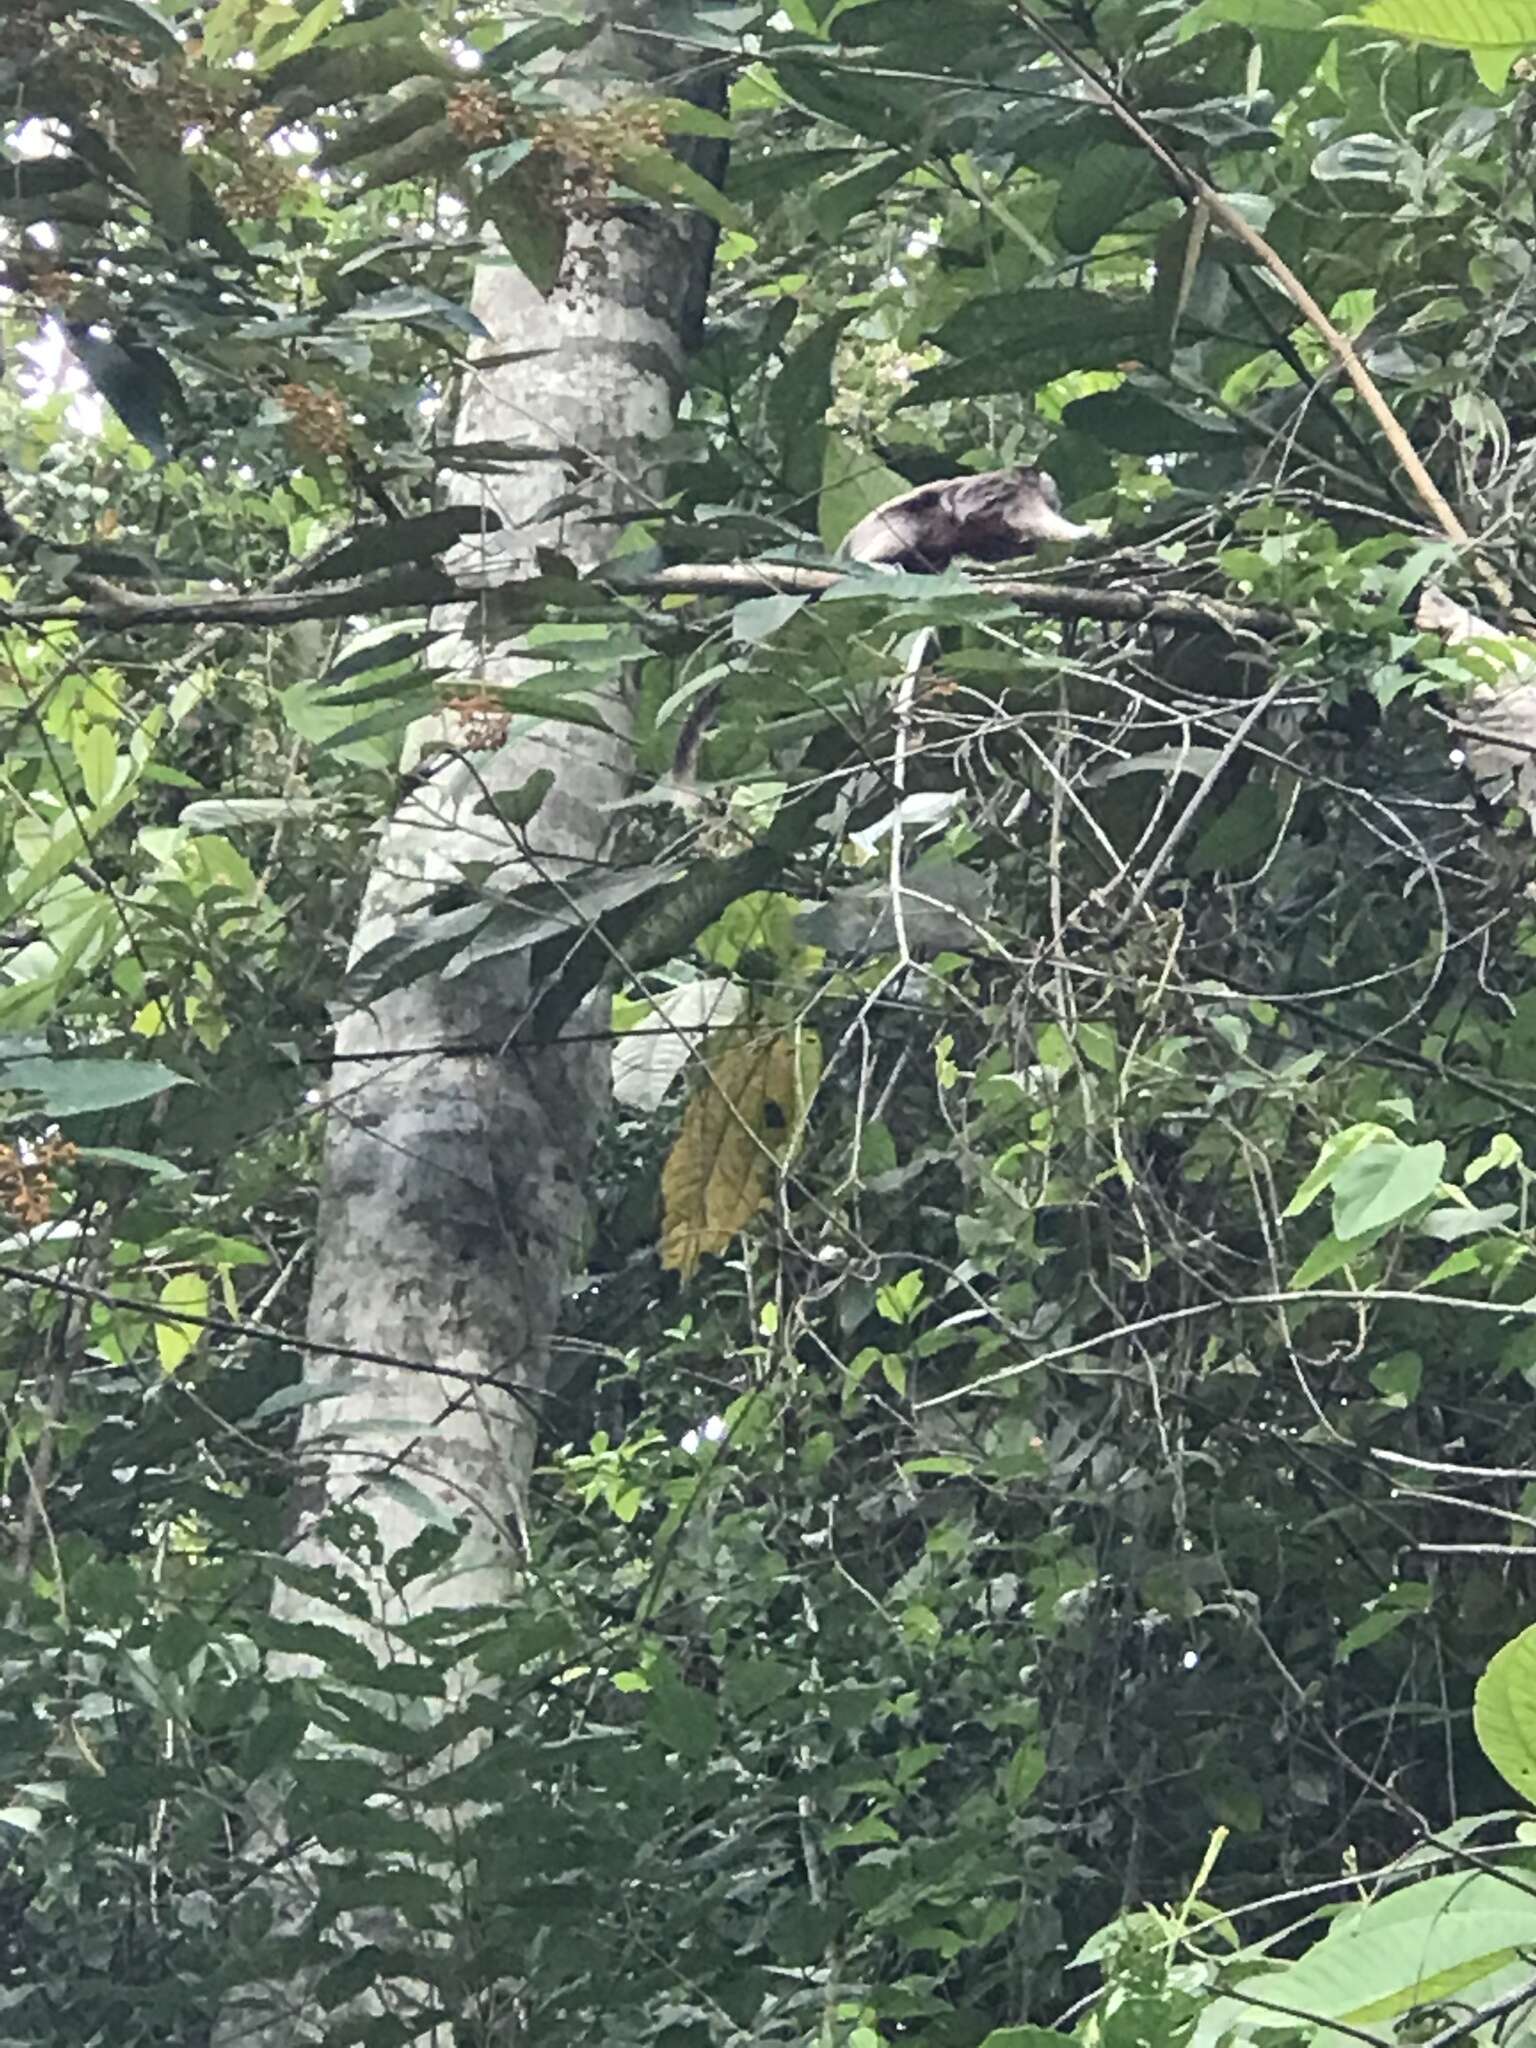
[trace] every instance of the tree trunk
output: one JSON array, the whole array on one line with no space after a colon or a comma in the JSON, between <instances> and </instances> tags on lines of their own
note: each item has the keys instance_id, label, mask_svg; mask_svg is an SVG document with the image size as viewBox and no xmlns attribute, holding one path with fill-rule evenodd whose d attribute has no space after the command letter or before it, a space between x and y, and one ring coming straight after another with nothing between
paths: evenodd
<instances>
[{"instance_id":1,"label":"tree trunk","mask_svg":"<svg viewBox=\"0 0 1536 2048\"><path fill-rule=\"evenodd\" d=\"M295 1537L272 1610L279 1640L295 1644L268 1669L310 1705L320 1667L287 1625L321 1622L350 1636L382 1681L364 1696L375 1713L421 1721L423 1698L389 1687L386 1674L414 1663L407 1627L446 1610L505 1606L516 1598L526 1484L558 1307L584 1232L584 1178L607 1102L608 1049L583 1044L506 1046L530 1000L527 954L505 951L447 980L435 974L351 1013L338 1026L309 1336L322 1344L389 1355L398 1365L308 1359L304 1379L321 1393L303 1408ZM672 428L684 382L685 331L712 253L713 231L699 216L628 208L622 216L573 223L559 282L546 300L509 264L482 266L472 304L491 337L479 353L521 359L467 374L456 439L548 445L552 457L455 495L494 507L504 525L486 551L498 580L529 572L536 548L553 546L584 568L609 555L619 524L660 495L655 446ZM382 833L353 948L355 961L419 912L432 888L493 865L495 892L570 872L599 853L628 769L620 677L602 699L613 736L562 723L469 753L457 713L428 723L461 749L438 762ZM316 1990L316 1934L331 1960L372 1941L399 1954L405 1932L388 1912L313 1910L331 1864L285 1825L276 1789L248 1847L265 1869L257 1891L297 1970L267 1961L225 2009L216 2038L254 2048L318 2041L342 2008ZM624 18L644 24L647 0L592 1L607 23L571 87L573 105L593 105L614 82L632 95L671 55L648 36L624 37ZM408 1971L383 1966L346 2017L392 2014L407 2038L447 2041L454 2015ZM510 684L528 669L480 640L479 607L435 621L452 636L442 662L462 690ZM540 768L555 779L521 846L483 800L519 789ZM390 1568L410 1544L451 1517L465 1537L447 1564L413 1577ZM424 1798L424 1770L401 1795L446 1838L450 1819ZM445 1716L477 1682L466 1662L430 1711ZM581 509L570 511L572 452L581 459Z\"/></svg>"}]
</instances>

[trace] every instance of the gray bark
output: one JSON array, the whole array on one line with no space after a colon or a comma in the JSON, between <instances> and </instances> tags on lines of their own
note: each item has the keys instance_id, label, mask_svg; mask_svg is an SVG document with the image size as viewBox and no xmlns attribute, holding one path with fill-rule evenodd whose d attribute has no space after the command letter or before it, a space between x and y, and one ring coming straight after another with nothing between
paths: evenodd
<instances>
[{"instance_id":1,"label":"gray bark","mask_svg":"<svg viewBox=\"0 0 1536 2048\"><path fill-rule=\"evenodd\" d=\"M278 1586L275 1619L346 1629L381 1673L413 1659L403 1629L426 1614L514 1602L536 1411L565 1282L581 1252L584 1178L607 1102L607 1051L557 1045L453 1057L429 1048L509 1040L530 998L526 956L507 952L387 995L340 1020L337 1051L354 1056L410 1047L397 1058L338 1063L328 1102L327 1149L309 1333L314 1340L399 1356L435 1370L309 1363L305 1375L326 1393L304 1409L293 1563L311 1569ZM504 529L479 551L479 567L506 577L529 573L535 548L553 546L585 568L609 554L620 522L659 494L654 445L671 430L684 380L685 326L713 237L698 217L644 210L575 227L559 284L546 301L509 265L482 268L472 302L492 338L479 352L523 359L469 374L455 427L458 439L547 444L551 460L460 491L499 512ZM619 678L604 699L613 737L567 724L517 732L495 751L448 753L382 831L352 953L360 958L467 864L492 863L496 891L563 874L599 853L628 769ZM226 2006L216 2038L228 2048L289 2048L323 2039L327 2022L308 1971L282 1981L270 1967ZM284 1827L278 1786L246 1849L272 1865L258 1887L282 1933L304 1928L327 1865ZM527 671L484 636L485 607L437 615L453 636L444 660L464 688L505 686ZM452 2028L423 1987L399 1975L349 2005L347 2018L393 2014L411 2038L446 2044ZM434 1519L423 1498L461 1523L466 1539L445 1571L398 1586L388 1566ZM523 844L482 805L484 797L518 789L541 767L556 779ZM404 1930L373 1913L331 1923L330 1942L398 1944ZM412 1816L453 1832L422 1780L401 1789ZM571 492L567 450L581 451L583 507L550 520L544 509ZM393 1718L421 1713L423 1703L379 1684L368 1704ZM585 63L588 80L614 76L619 39L607 31ZM463 742L464 725L449 712L413 743ZM372 1518L373 1542L337 1541L340 1516ZM274 1675L308 1685L316 1667L288 1656ZM316 1567L350 1590L335 1603L316 1596ZM644 37L635 44L658 67L667 52ZM455 1681L460 1699L477 1681L468 1664Z\"/></svg>"}]
</instances>

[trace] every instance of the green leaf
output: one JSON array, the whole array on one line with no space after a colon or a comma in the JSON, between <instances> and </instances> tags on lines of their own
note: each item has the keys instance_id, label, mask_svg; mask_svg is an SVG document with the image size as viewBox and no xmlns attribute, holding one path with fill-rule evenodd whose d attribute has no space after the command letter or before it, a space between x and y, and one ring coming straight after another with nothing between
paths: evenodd
<instances>
[{"instance_id":1,"label":"green leaf","mask_svg":"<svg viewBox=\"0 0 1536 2048\"><path fill-rule=\"evenodd\" d=\"M1456 48L1506 49L1515 55L1536 47L1536 4L1531 0L1370 0L1356 13L1342 17L1408 40L1423 41Z\"/></svg>"},{"instance_id":2,"label":"green leaf","mask_svg":"<svg viewBox=\"0 0 1536 2048\"><path fill-rule=\"evenodd\" d=\"M1058 239L1069 253L1084 255L1092 251L1102 235L1168 189L1165 181L1147 152L1107 140L1085 150L1061 185L1051 223Z\"/></svg>"},{"instance_id":3,"label":"green leaf","mask_svg":"<svg viewBox=\"0 0 1536 2048\"><path fill-rule=\"evenodd\" d=\"M160 1290L159 1303L161 1308L205 1319L210 1309L207 1278L199 1272L187 1271L170 1276ZM162 1370L173 1373L191 1352L204 1332L201 1321L175 1322L155 1320L154 1335Z\"/></svg>"},{"instance_id":4,"label":"green leaf","mask_svg":"<svg viewBox=\"0 0 1536 2048\"><path fill-rule=\"evenodd\" d=\"M35 1092L42 1096L41 1107L50 1114L62 1117L98 1112L148 1098L167 1089L187 1085L187 1078L152 1061L40 1056L0 1063L0 1087Z\"/></svg>"},{"instance_id":5,"label":"green leaf","mask_svg":"<svg viewBox=\"0 0 1536 2048\"><path fill-rule=\"evenodd\" d=\"M958 360L922 372L912 383L905 403L925 404L941 399L1004 392L1030 392L1070 371L1116 367L1157 342L1158 315L1150 294L1128 299L1070 287L1038 288L972 300L966 310L943 323L933 338Z\"/></svg>"},{"instance_id":6,"label":"green leaf","mask_svg":"<svg viewBox=\"0 0 1536 2048\"><path fill-rule=\"evenodd\" d=\"M1406 1404L1417 1398L1422 1383L1423 1363L1421 1356L1415 1351L1401 1351L1381 1361L1370 1369L1369 1378L1373 1387L1386 1398Z\"/></svg>"},{"instance_id":7,"label":"green leaf","mask_svg":"<svg viewBox=\"0 0 1536 2048\"><path fill-rule=\"evenodd\" d=\"M851 1848L895 1843L900 1839L896 1830L889 1822L878 1816L872 1815L846 1826L831 1830L827 1837L828 1848Z\"/></svg>"},{"instance_id":8,"label":"green leaf","mask_svg":"<svg viewBox=\"0 0 1536 2048\"><path fill-rule=\"evenodd\" d=\"M1474 1698L1474 1730L1478 1743L1494 1768L1521 1796L1536 1805L1536 1627L1528 1628L1506 1645L1490 1661L1476 1687Z\"/></svg>"},{"instance_id":9,"label":"green leaf","mask_svg":"<svg viewBox=\"0 0 1536 2048\"><path fill-rule=\"evenodd\" d=\"M651 1696L646 1716L647 1725L665 1747L694 1762L703 1762L715 1749L719 1736L718 1713L710 1697L684 1682L670 1656L659 1655L649 1672Z\"/></svg>"},{"instance_id":10,"label":"green leaf","mask_svg":"<svg viewBox=\"0 0 1536 2048\"><path fill-rule=\"evenodd\" d=\"M308 1729L309 1717L305 1710L288 1700L282 1700L257 1719L249 1729L241 1747L239 1769L241 1781L249 1785L279 1762L285 1761L297 1751Z\"/></svg>"},{"instance_id":11,"label":"green leaf","mask_svg":"<svg viewBox=\"0 0 1536 2048\"><path fill-rule=\"evenodd\" d=\"M1275 790L1266 783L1250 782L1240 789L1229 805L1217 814L1203 830L1190 853L1188 867L1194 875L1243 870L1267 854L1272 847L1280 824L1280 810Z\"/></svg>"},{"instance_id":12,"label":"green leaf","mask_svg":"<svg viewBox=\"0 0 1536 2048\"><path fill-rule=\"evenodd\" d=\"M1341 1240L1350 1240L1385 1228L1434 1195L1445 1170L1445 1146L1438 1141L1410 1147L1396 1141L1366 1145L1341 1162L1333 1182L1333 1228Z\"/></svg>"},{"instance_id":13,"label":"green leaf","mask_svg":"<svg viewBox=\"0 0 1536 2048\"><path fill-rule=\"evenodd\" d=\"M534 770L517 789L483 798L475 807L477 814L495 816L504 824L517 831L525 830L542 807L554 784L554 771L546 767Z\"/></svg>"},{"instance_id":14,"label":"green leaf","mask_svg":"<svg viewBox=\"0 0 1536 2048\"><path fill-rule=\"evenodd\" d=\"M824 177L811 189L810 212L820 235L828 241L835 241L858 214L873 206L877 199L904 176L912 160L905 154L889 154L860 165L855 169Z\"/></svg>"},{"instance_id":15,"label":"green leaf","mask_svg":"<svg viewBox=\"0 0 1536 2048\"><path fill-rule=\"evenodd\" d=\"M1359 2027L1377 2027L1416 2007L1439 2004L1493 1976L1536 1940L1536 1899L1490 1874L1457 1872L1421 1881L1340 1914L1327 1936L1289 1967L1248 1980L1250 1989L1285 2012L1219 2000L1203 2014L1196 2040L1212 2042L1236 2022L1244 2028L1296 2027L1298 2013Z\"/></svg>"},{"instance_id":16,"label":"green leaf","mask_svg":"<svg viewBox=\"0 0 1536 2048\"><path fill-rule=\"evenodd\" d=\"M1213 23L1232 23L1255 29L1291 32L1306 29L1320 29L1334 10L1330 0L1199 0L1197 4L1183 13L1179 19L1175 39L1182 42L1209 29Z\"/></svg>"},{"instance_id":17,"label":"green leaf","mask_svg":"<svg viewBox=\"0 0 1536 2048\"><path fill-rule=\"evenodd\" d=\"M1316 1285L1344 1267L1369 1246L1366 1240L1347 1242L1330 1232L1317 1244L1291 1276L1289 1284L1292 1288L1305 1289Z\"/></svg>"},{"instance_id":18,"label":"green leaf","mask_svg":"<svg viewBox=\"0 0 1536 2048\"><path fill-rule=\"evenodd\" d=\"M1385 1126L1374 1123L1361 1123L1331 1135L1323 1144L1316 1165L1306 1177L1282 1213L1287 1220L1304 1213L1322 1192L1332 1185L1345 1160L1357 1150L1378 1140L1392 1140L1392 1134Z\"/></svg>"},{"instance_id":19,"label":"green leaf","mask_svg":"<svg viewBox=\"0 0 1536 2048\"><path fill-rule=\"evenodd\" d=\"M420 322L432 326L443 326L476 339L489 339L488 330L472 311L458 302L421 286L402 286L374 294L357 302L336 316L338 326Z\"/></svg>"},{"instance_id":20,"label":"green leaf","mask_svg":"<svg viewBox=\"0 0 1536 2048\"><path fill-rule=\"evenodd\" d=\"M86 0L71 11L85 18L106 22L114 29L139 41L150 55L171 55L179 53L181 44L174 27L157 8L147 4L147 0Z\"/></svg>"},{"instance_id":21,"label":"green leaf","mask_svg":"<svg viewBox=\"0 0 1536 2048\"><path fill-rule=\"evenodd\" d=\"M263 42L261 54L263 68L269 68L301 54L321 39L342 17L345 0L311 0L311 4L298 23L289 33L271 44Z\"/></svg>"},{"instance_id":22,"label":"green leaf","mask_svg":"<svg viewBox=\"0 0 1536 2048\"><path fill-rule=\"evenodd\" d=\"M734 607L732 614L732 637L749 644L759 644L767 640L810 602L808 596L785 593L745 600Z\"/></svg>"},{"instance_id":23,"label":"green leaf","mask_svg":"<svg viewBox=\"0 0 1536 2048\"><path fill-rule=\"evenodd\" d=\"M98 806L105 802L111 791L116 776L118 757L112 728L104 722L90 726L77 745L76 751L87 796L92 804Z\"/></svg>"},{"instance_id":24,"label":"green leaf","mask_svg":"<svg viewBox=\"0 0 1536 2048\"><path fill-rule=\"evenodd\" d=\"M1082 432L1115 451L1143 455L1224 450L1242 445L1242 435L1233 424L1214 415L1202 415L1189 406L1176 405L1135 386L1128 384L1071 401L1062 411L1062 424L1075 432Z\"/></svg>"},{"instance_id":25,"label":"green leaf","mask_svg":"<svg viewBox=\"0 0 1536 2048\"><path fill-rule=\"evenodd\" d=\"M617 174L623 181L650 198L690 205L727 228L740 228L746 225L741 210L705 177L666 150L661 148L627 149L617 161Z\"/></svg>"},{"instance_id":26,"label":"green leaf","mask_svg":"<svg viewBox=\"0 0 1536 2048\"><path fill-rule=\"evenodd\" d=\"M497 515L477 507L459 506L365 527L334 549L326 550L306 560L292 585L300 589L321 583L346 580L374 570L437 555L467 537L498 528Z\"/></svg>"},{"instance_id":27,"label":"green leaf","mask_svg":"<svg viewBox=\"0 0 1536 2048\"><path fill-rule=\"evenodd\" d=\"M153 1180L161 1182L184 1180L188 1177L185 1170L173 1162L129 1148L110 1146L82 1146L77 1147L77 1157L84 1159L94 1159L109 1165L121 1165L144 1173Z\"/></svg>"},{"instance_id":28,"label":"green leaf","mask_svg":"<svg viewBox=\"0 0 1536 2048\"><path fill-rule=\"evenodd\" d=\"M687 100L669 97L662 97L650 103L650 110L659 116L667 132L691 134L720 139L731 139L735 133L734 123L724 115L712 109Z\"/></svg>"},{"instance_id":29,"label":"green leaf","mask_svg":"<svg viewBox=\"0 0 1536 2048\"><path fill-rule=\"evenodd\" d=\"M789 352L768 388L765 410L787 484L807 522L815 519L815 496L822 479L825 452L820 429L832 399L833 370L841 337L851 313L844 309L819 324Z\"/></svg>"},{"instance_id":30,"label":"green leaf","mask_svg":"<svg viewBox=\"0 0 1536 2048\"><path fill-rule=\"evenodd\" d=\"M1026 1806L1046 1773L1046 1757L1043 1747L1036 1742L1018 1748L1007 1766L1004 1775L1004 1794L1010 1807L1018 1809ZM1030 2029L1004 2029L1002 2033L1047 2031ZM988 2039L997 2040L997 2034Z\"/></svg>"},{"instance_id":31,"label":"green leaf","mask_svg":"<svg viewBox=\"0 0 1536 2048\"><path fill-rule=\"evenodd\" d=\"M782 88L805 108L875 140L908 149L918 146L935 110L935 98L907 82L872 74L830 54L823 60L797 52L776 58L773 72Z\"/></svg>"},{"instance_id":32,"label":"green leaf","mask_svg":"<svg viewBox=\"0 0 1536 2048\"><path fill-rule=\"evenodd\" d=\"M559 275L566 244L567 225L564 215L551 205L539 166L525 159L498 177L481 195L480 212L494 227L509 257L541 296L548 296Z\"/></svg>"},{"instance_id":33,"label":"green leaf","mask_svg":"<svg viewBox=\"0 0 1536 2048\"><path fill-rule=\"evenodd\" d=\"M1427 1585L1409 1583L1392 1589L1371 1606L1365 1617L1348 1632L1335 1652L1335 1663L1344 1664L1357 1651L1391 1635L1411 1619L1428 1612L1432 1604L1432 1591Z\"/></svg>"}]
</instances>

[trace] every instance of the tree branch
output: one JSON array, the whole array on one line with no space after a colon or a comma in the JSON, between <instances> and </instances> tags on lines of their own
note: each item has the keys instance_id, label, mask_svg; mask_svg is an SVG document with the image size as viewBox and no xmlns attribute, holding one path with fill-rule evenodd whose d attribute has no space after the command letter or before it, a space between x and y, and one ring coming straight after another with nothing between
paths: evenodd
<instances>
[{"instance_id":1,"label":"tree branch","mask_svg":"<svg viewBox=\"0 0 1536 2048\"><path fill-rule=\"evenodd\" d=\"M148 598L96 579L78 579L84 598L0 606L0 626L36 627L63 620L89 631L109 632L154 627L229 625L273 628L315 619L474 601L491 593L516 616L518 582L460 581L436 566L416 566L377 576L293 591L271 591L213 597ZM1197 596L1161 596L1126 586L1099 589L988 575L981 586L1025 612L1041 616L1128 624L1147 623L1185 632L1279 638L1303 622L1283 612ZM777 593L817 596L846 580L847 571L753 561L687 564L591 587L621 596L696 595L702 597L746 598ZM871 578L871 593L877 594L882 584Z\"/></svg>"}]
</instances>

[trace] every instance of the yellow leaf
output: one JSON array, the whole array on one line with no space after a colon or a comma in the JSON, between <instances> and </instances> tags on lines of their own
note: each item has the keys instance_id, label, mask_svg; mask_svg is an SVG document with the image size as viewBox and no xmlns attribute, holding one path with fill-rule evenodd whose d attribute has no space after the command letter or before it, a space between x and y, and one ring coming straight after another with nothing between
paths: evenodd
<instances>
[{"instance_id":1,"label":"yellow leaf","mask_svg":"<svg viewBox=\"0 0 1536 2048\"><path fill-rule=\"evenodd\" d=\"M173 1311L182 1311L199 1318L206 1317L209 1305L207 1280L202 1274L188 1271L174 1275L166 1281L160 1292L160 1307ZM168 1373L174 1372L189 1354L203 1333L201 1322L156 1321L155 1337L162 1369Z\"/></svg>"},{"instance_id":2,"label":"yellow leaf","mask_svg":"<svg viewBox=\"0 0 1536 2048\"><path fill-rule=\"evenodd\" d=\"M706 1055L704 1076L685 1109L681 1129L663 1170L662 1265L688 1278L706 1254L722 1252L767 1201L778 1171L795 1146L820 1070L820 1042L809 1032L783 1032L746 1038L736 1035L716 1041Z\"/></svg>"}]
</instances>

